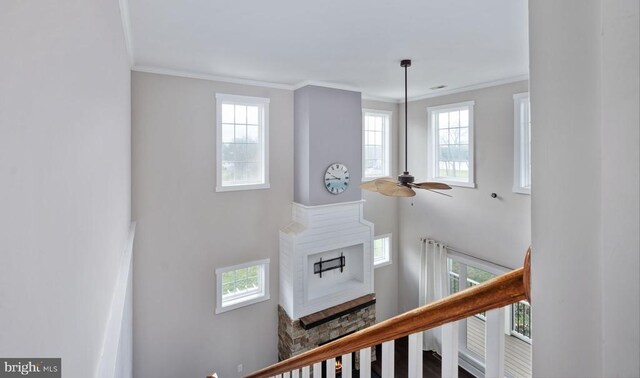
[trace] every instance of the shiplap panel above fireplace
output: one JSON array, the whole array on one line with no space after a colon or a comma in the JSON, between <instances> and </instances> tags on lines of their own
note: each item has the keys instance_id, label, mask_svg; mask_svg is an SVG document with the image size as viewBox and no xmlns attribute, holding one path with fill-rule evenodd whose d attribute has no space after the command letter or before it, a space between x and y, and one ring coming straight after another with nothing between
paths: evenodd
<instances>
[{"instance_id":1,"label":"shiplap panel above fireplace","mask_svg":"<svg viewBox=\"0 0 640 378\"><path fill-rule=\"evenodd\" d=\"M286 227L280 231L280 304L293 320L301 317L373 292L374 288L372 249L374 230L373 224L363 219L363 201L351 202L317 206L306 206L294 203L292 214L293 221ZM346 258L346 265L344 271L337 270L326 272L321 279L314 276L312 267L314 262L340 256L342 252Z\"/></svg>"}]
</instances>

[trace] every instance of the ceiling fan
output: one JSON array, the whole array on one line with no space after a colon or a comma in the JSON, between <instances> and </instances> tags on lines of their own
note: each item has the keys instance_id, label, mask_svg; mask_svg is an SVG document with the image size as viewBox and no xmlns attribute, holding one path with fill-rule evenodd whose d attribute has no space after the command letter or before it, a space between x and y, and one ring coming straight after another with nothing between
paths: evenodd
<instances>
[{"instance_id":1,"label":"ceiling fan","mask_svg":"<svg viewBox=\"0 0 640 378\"><path fill-rule=\"evenodd\" d=\"M425 182L415 183L415 178L409 172L407 166L407 143L408 119L407 82L407 68L411 66L411 60L402 60L400 65L404 68L405 72L405 171L395 179L392 177L383 177L375 180L364 182L359 186L363 189L380 193L387 196L402 197L412 197L416 195L415 189L425 189L440 194L448 196L447 194L435 191L436 190L448 190L452 188L445 183L435 182Z\"/></svg>"}]
</instances>

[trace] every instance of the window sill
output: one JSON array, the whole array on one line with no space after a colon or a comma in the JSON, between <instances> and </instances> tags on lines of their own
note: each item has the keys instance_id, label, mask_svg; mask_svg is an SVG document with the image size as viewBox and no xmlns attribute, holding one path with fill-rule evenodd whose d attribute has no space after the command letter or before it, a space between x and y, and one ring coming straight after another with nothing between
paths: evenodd
<instances>
[{"instance_id":1,"label":"window sill","mask_svg":"<svg viewBox=\"0 0 640 378\"><path fill-rule=\"evenodd\" d=\"M270 184L268 183L264 183L266 184L262 184L240 185L220 186L216 186L215 192L219 192L242 191L247 190L270 189Z\"/></svg>"},{"instance_id":2,"label":"window sill","mask_svg":"<svg viewBox=\"0 0 640 378\"><path fill-rule=\"evenodd\" d=\"M260 294L255 296L247 297L246 300L235 300L233 304L230 304L226 306L216 307L215 314L219 314L236 309L247 306L257 303L269 300L270 296L269 294L265 295Z\"/></svg>"},{"instance_id":3,"label":"window sill","mask_svg":"<svg viewBox=\"0 0 640 378\"><path fill-rule=\"evenodd\" d=\"M389 261L381 262L376 264L375 262L374 265L374 269L375 269L386 266L391 265L392 265L392 261L390 259Z\"/></svg>"},{"instance_id":4,"label":"window sill","mask_svg":"<svg viewBox=\"0 0 640 378\"><path fill-rule=\"evenodd\" d=\"M513 190L514 193L529 195L531 194L531 190L530 188L518 187L514 187Z\"/></svg>"},{"instance_id":5,"label":"window sill","mask_svg":"<svg viewBox=\"0 0 640 378\"><path fill-rule=\"evenodd\" d=\"M374 180L387 177L392 177L392 175L388 174L390 175L369 176L365 176L363 175L361 180L363 181L361 182Z\"/></svg>"},{"instance_id":6,"label":"window sill","mask_svg":"<svg viewBox=\"0 0 640 378\"><path fill-rule=\"evenodd\" d=\"M430 178L429 181L441 182L449 185L455 187L471 188L475 189L477 187L476 186L475 182L466 182L450 180L443 178Z\"/></svg>"}]
</instances>

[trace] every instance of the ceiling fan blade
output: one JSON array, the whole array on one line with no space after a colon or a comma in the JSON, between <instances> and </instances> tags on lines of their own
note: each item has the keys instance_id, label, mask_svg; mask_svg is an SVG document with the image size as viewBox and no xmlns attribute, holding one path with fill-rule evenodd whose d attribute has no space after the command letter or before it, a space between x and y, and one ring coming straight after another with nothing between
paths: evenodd
<instances>
[{"instance_id":1,"label":"ceiling fan blade","mask_svg":"<svg viewBox=\"0 0 640 378\"><path fill-rule=\"evenodd\" d=\"M444 183L436 182L423 182L421 183L415 183L411 186L417 187L422 189L426 189L431 190L429 189L447 190L452 189L450 186Z\"/></svg>"},{"instance_id":2,"label":"ceiling fan blade","mask_svg":"<svg viewBox=\"0 0 640 378\"><path fill-rule=\"evenodd\" d=\"M382 194L387 196L402 197L412 197L416 195L415 191L407 186L401 185L393 181L381 180L376 180L375 183L378 192Z\"/></svg>"},{"instance_id":3,"label":"ceiling fan blade","mask_svg":"<svg viewBox=\"0 0 640 378\"><path fill-rule=\"evenodd\" d=\"M383 177L378 179L364 182L359 185L362 189L374 192L378 192L378 190L375 184L376 181L381 180L393 182L395 182L395 179L391 177Z\"/></svg>"},{"instance_id":4,"label":"ceiling fan blade","mask_svg":"<svg viewBox=\"0 0 640 378\"><path fill-rule=\"evenodd\" d=\"M371 180L373 181L362 182L360 185L360 188L366 190L374 192L376 192L378 191L375 184L375 180Z\"/></svg>"}]
</instances>

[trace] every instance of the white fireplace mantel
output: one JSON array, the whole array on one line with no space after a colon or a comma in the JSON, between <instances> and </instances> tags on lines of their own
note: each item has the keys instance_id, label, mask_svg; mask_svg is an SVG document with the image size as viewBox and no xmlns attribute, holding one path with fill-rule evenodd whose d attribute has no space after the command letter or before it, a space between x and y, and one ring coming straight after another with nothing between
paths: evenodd
<instances>
[{"instance_id":1,"label":"white fireplace mantel","mask_svg":"<svg viewBox=\"0 0 640 378\"><path fill-rule=\"evenodd\" d=\"M292 212L292 222L280 231L280 304L293 320L307 315L345 302L373 292L374 286L372 248L374 233L374 225L363 218L363 201L348 202L316 206L306 206L294 202ZM322 278L313 273L313 263L340 256L341 252L346 257L345 267L342 272L338 269L323 273Z\"/></svg>"}]
</instances>

